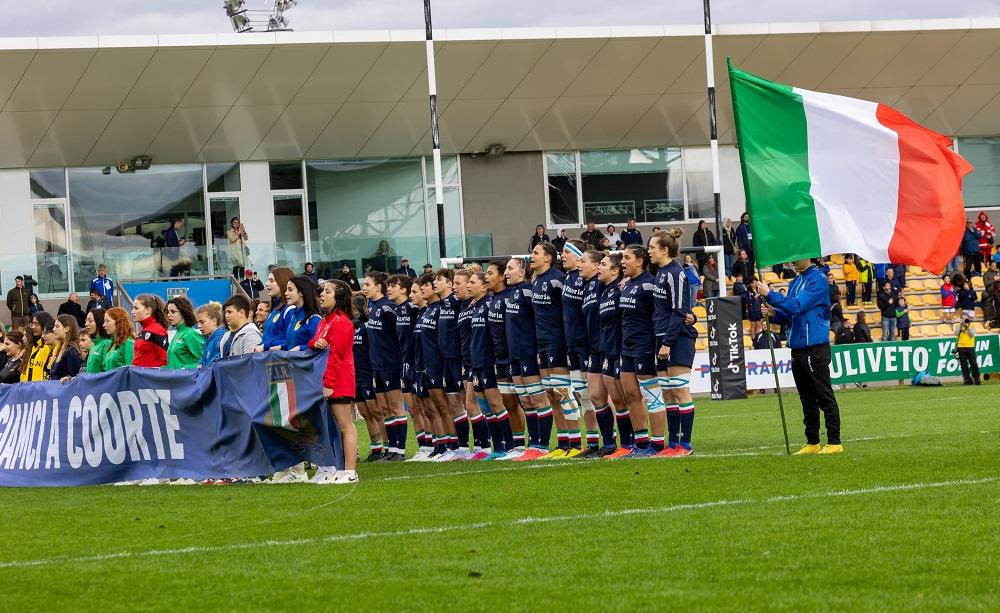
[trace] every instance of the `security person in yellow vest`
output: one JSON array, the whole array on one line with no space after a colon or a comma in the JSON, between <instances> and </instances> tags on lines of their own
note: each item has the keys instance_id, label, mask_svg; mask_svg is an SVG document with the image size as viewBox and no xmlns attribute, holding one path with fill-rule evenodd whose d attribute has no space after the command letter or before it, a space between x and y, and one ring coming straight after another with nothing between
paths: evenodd
<instances>
[{"instance_id":1,"label":"security person in yellow vest","mask_svg":"<svg viewBox=\"0 0 1000 613\"><path fill-rule=\"evenodd\" d=\"M957 341L957 352L965 385L980 385L981 383L979 370L975 353L975 332L974 325L967 316L961 323L955 326Z\"/></svg>"}]
</instances>

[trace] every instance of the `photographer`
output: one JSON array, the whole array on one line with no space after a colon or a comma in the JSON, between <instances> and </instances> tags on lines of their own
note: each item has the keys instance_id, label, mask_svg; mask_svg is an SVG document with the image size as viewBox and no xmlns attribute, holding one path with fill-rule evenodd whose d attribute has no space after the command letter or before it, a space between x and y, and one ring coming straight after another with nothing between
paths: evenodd
<instances>
[{"instance_id":1,"label":"photographer","mask_svg":"<svg viewBox=\"0 0 1000 613\"><path fill-rule=\"evenodd\" d=\"M962 372L964 385L981 385L980 374L975 353L975 328L969 317L964 317L961 323L955 326L957 341L957 347L955 351L959 360Z\"/></svg>"}]
</instances>

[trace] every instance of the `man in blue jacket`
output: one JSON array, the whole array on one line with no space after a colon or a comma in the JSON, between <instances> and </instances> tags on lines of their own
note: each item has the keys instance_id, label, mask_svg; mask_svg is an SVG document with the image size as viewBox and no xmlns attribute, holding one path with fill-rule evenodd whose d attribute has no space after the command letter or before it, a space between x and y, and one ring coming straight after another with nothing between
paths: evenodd
<instances>
[{"instance_id":1,"label":"man in blue jacket","mask_svg":"<svg viewBox=\"0 0 1000 613\"><path fill-rule=\"evenodd\" d=\"M761 296L766 296L767 305L763 308L775 324L789 324L788 345L791 349L793 375L802 403L807 443L795 455L843 453L840 437L840 412L832 387L829 369L831 354L829 339L830 324L829 320L830 306L829 291L825 272L810 259L793 262L799 274L791 283L786 295L771 290L765 282L757 281L756 287ZM826 447L820 446L819 411L824 413L828 442Z\"/></svg>"}]
</instances>

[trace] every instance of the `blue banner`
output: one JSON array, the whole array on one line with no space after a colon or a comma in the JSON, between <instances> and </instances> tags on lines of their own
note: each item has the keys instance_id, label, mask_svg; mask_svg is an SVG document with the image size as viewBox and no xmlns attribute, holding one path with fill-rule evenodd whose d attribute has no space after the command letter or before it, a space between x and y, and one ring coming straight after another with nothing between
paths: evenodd
<instances>
[{"instance_id":1,"label":"blue banner","mask_svg":"<svg viewBox=\"0 0 1000 613\"><path fill-rule=\"evenodd\" d=\"M271 352L229 358L204 369L180 371L125 367L109 373L80 376L68 383L44 382L0 386L0 486L75 486L157 478L189 478L194 479L252 477L267 475L307 460L317 465L343 467L343 452L339 432L322 396L322 374L326 364L326 354Z\"/></svg>"}]
</instances>

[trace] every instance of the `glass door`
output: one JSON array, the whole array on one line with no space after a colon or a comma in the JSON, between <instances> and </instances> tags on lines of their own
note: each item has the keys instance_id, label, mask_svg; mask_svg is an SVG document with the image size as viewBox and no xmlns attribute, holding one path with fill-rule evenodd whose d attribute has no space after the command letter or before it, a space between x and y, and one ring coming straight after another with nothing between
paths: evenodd
<instances>
[{"instance_id":1,"label":"glass door","mask_svg":"<svg viewBox=\"0 0 1000 613\"><path fill-rule=\"evenodd\" d=\"M303 194L279 194L273 196L276 251L276 264L289 267L297 273L302 271L307 260L308 249L306 231L306 220L303 202Z\"/></svg>"},{"instance_id":2,"label":"glass door","mask_svg":"<svg viewBox=\"0 0 1000 613\"><path fill-rule=\"evenodd\" d=\"M34 204L33 215L37 272L35 292L40 295L53 294L67 294L71 285L71 268L68 255L68 244L65 202L49 202L42 204Z\"/></svg>"}]
</instances>

